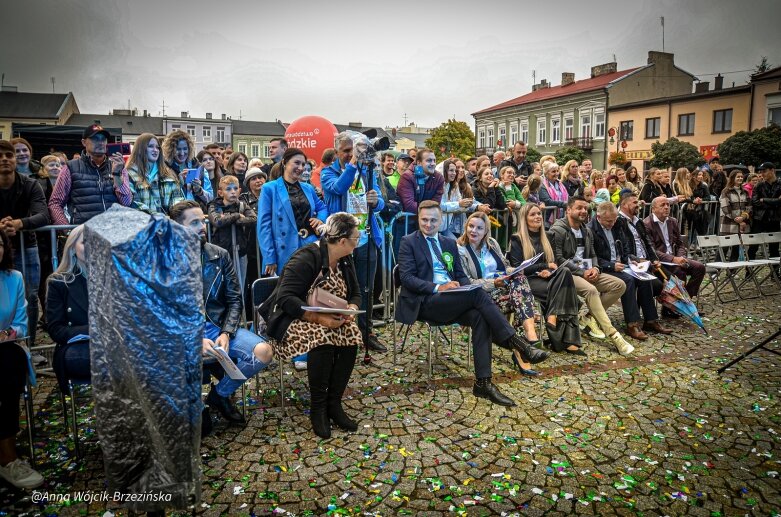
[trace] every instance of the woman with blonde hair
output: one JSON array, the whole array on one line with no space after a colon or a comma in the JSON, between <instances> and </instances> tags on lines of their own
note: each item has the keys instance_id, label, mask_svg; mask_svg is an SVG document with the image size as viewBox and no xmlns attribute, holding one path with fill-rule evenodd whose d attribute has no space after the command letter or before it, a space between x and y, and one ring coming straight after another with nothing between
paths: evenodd
<instances>
[{"instance_id":1,"label":"woman with blonde hair","mask_svg":"<svg viewBox=\"0 0 781 517\"><path fill-rule=\"evenodd\" d=\"M559 167L555 160L544 161L543 168L542 188L540 190L540 200L544 203L546 207L557 207L557 210L551 212L547 220L546 226L552 224L555 219L562 216L566 207L569 196L566 188L559 179Z\"/></svg>"},{"instance_id":2,"label":"woman with blonde hair","mask_svg":"<svg viewBox=\"0 0 781 517\"><path fill-rule=\"evenodd\" d=\"M498 242L490 236L490 220L484 212L474 212L468 217L462 234L457 240L460 259L465 273L473 284L480 285L490 296L499 309L505 314L514 314L513 324L518 335L522 333L530 343L539 342L534 322L534 299L527 280L523 273L508 279L506 274L510 267L509 263L505 257ZM531 364L525 360L517 350L513 350L513 361L524 375L538 375L539 373L531 368Z\"/></svg>"},{"instance_id":3,"label":"woman with blonde hair","mask_svg":"<svg viewBox=\"0 0 781 517\"><path fill-rule=\"evenodd\" d=\"M68 392L67 379L89 380L90 374L89 323L88 319L89 305L87 286L88 271L86 265L86 254L84 244L84 225L79 225L71 231L64 245L62 259L57 269L47 280L47 330L52 339L56 343L53 366L63 394Z\"/></svg>"},{"instance_id":4,"label":"woman with blonde hair","mask_svg":"<svg viewBox=\"0 0 781 517\"><path fill-rule=\"evenodd\" d=\"M133 150L126 167L131 191L133 196L133 207L151 213L162 213L167 215L170 208L176 203L185 199L178 176L164 161L160 148L157 137L149 132L140 135L133 146Z\"/></svg>"},{"instance_id":5,"label":"woman with blonde hair","mask_svg":"<svg viewBox=\"0 0 781 517\"><path fill-rule=\"evenodd\" d=\"M562 268L557 267L552 247L547 237L543 224L542 213L537 205L528 204L520 209L518 232L510 238L509 263L515 267L539 254L543 254L537 262L527 267L524 271L534 298L541 304L552 349L558 352L563 352L583 356L587 355L580 349L581 341L578 318L579 302L572 274L566 267Z\"/></svg>"},{"instance_id":6,"label":"woman with blonde hair","mask_svg":"<svg viewBox=\"0 0 781 517\"><path fill-rule=\"evenodd\" d=\"M611 202L610 193L607 187L606 178L602 171L594 169L591 173L591 184L590 188L594 197L594 201L597 205L603 202Z\"/></svg>"}]
</instances>

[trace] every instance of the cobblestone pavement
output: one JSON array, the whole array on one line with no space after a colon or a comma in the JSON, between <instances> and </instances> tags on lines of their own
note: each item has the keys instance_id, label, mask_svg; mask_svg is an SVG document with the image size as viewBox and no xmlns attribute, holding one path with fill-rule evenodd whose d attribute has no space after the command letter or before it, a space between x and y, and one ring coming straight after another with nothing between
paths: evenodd
<instances>
[{"instance_id":1,"label":"cobblestone pavement","mask_svg":"<svg viewBox=\"0 0 781 517\"><path fill-rule=\"evenodd\" d=\"M721 306L706 306L709 336L681 320L668 323L680 333L672 339L652 339L639 345L631 357L623 358L604 342L587 341L588 360L557 354L544 364L539 378L521 377L511 364L508 351L494 350L494 381L519 404L506 410L471 395L472 374L465 365L466 334L456 333L455 350L440 345L432 383L426 382L425 332L415 327L396 366L390 353L373 355L371 365L357 364L345 406L361 422L357 433L336 432L330 440L318 440L309 428L306 374L285 366L285 390L289 404L283 413L276 388L277 370L263 373L259 400L252 385L247 407L251 416L247 427L229 427L216 419L216 433L203 441L203 499L194 512L200 515L323 515L327 514L402 515L512 515L623 514L654 515L777 515L781 506L780 423L781 358L761 350L720 377L715 370L737 353L778 329L781 295ZM35 391L37 434L35 444L47 482L40 490L50 496L104 488L103 468L86 391L80 403L79 421L87 436L85 461L80 465L71 459L56 388L49 378ZM128 515L113 503L31 502L30 494L0 486L1 515L103 515L107 509L116 515ZM611 308L613 322L621 321L620 313ZM381 335L387 343L391 340L389 327Z\"/></svg>"}]
</instances>

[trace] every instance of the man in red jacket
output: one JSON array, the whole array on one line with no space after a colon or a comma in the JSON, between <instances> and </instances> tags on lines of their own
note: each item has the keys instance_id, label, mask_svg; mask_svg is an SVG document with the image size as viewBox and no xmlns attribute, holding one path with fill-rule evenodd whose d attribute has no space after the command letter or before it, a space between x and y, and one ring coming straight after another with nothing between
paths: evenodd
<instances>
[{"instance_id":1,"label":"man in red jacket","mask_svg":"<svg viewBox=\"0 0 781 517\"><path fill-rule=\"evenodd\" d=\"M417 152L415 172L407 171L402 173L397 186L397 194L401 200L403 211L410 213L417 213L419 203L425 200L432 200L440 204L444 189L444 176L435 170L436 164L436 156L432 150L424 148Z\"/></svg>"}]
</instances>

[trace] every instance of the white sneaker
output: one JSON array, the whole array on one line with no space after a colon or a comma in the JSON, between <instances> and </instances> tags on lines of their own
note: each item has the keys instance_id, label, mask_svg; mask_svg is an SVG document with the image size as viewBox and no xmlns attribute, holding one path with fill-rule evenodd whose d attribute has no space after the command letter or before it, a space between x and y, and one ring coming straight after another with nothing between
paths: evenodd
<instances>
[{"instance_id":1,"label":"white sneaker","mask_svg":"<svg viewBox=\"0 0 781 517\"><path fill-rule=\"evenodd\" d=\"M18 458L5 466L0 466L0 476L4 479L18 488L24 488L28 489L38 487L43 483L44 479L38 472L31 468L29 464Z\"/></svg>"},{"instance_id":2,"label":"white sneaker","mask_svg":"<svg viewBox=\"0 0 781 517\"><path fill-rule=\"evenodd\" d=\"M610 339L616 347L620 355L626 356L630 354L634 351L634 347L623 338L619 332L616 332L610 336Z\"/></svg>"},{"instance_id":3,"label":"white sneaker","mask_svg":"<svg viewBox=\"0 0 781 517\"><path fill-rule=\"evenodd\" d=\"M307 369L307 362L305 361L294 361L294 366L295 370L300 371L308 370Z\"/></svg>"},{"instance_id":4,"label":"white sneaker","mask_svg":"<svg viewBox=\"0 0 781 517\"><path fill-rule=\"evenodd\" d=\"M595 339L605 339L606 336L599 326L599 325L592 315L588 313L580 317L580 326L581 330L585 330L587 327L589 336Z\"/></svg>"},{"instance_id":5,"label":"white sneaker","mask_svg":"<svg viewBox=\"0 0 781 517\"><path fill-rule=\"evenodd\" d=\"M47 362L47 360L43 355L37 354L32 354L31 359L32 363L36 366Z\"/></svg>"}]
</instances>

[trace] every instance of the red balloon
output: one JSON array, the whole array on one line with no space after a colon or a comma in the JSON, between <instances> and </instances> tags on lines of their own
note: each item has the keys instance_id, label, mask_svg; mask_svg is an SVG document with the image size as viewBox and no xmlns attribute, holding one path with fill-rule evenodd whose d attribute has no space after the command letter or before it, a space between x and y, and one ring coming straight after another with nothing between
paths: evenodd
<instances>
[{"instance_id":1,"label":"red balloon","mask_svg":"<svg viewBox=\"0 0 781 517\"><path fill-rule=\"evenodd\" d=\"M290 148L297 148L303 151L309 159L313 160L319 164L325 150L334 146L334 137L338 132L335 126L325 118L317 116L306 116L295 120L288 127L285 134L285 138Z\"/></svg>"}]
</instances>

